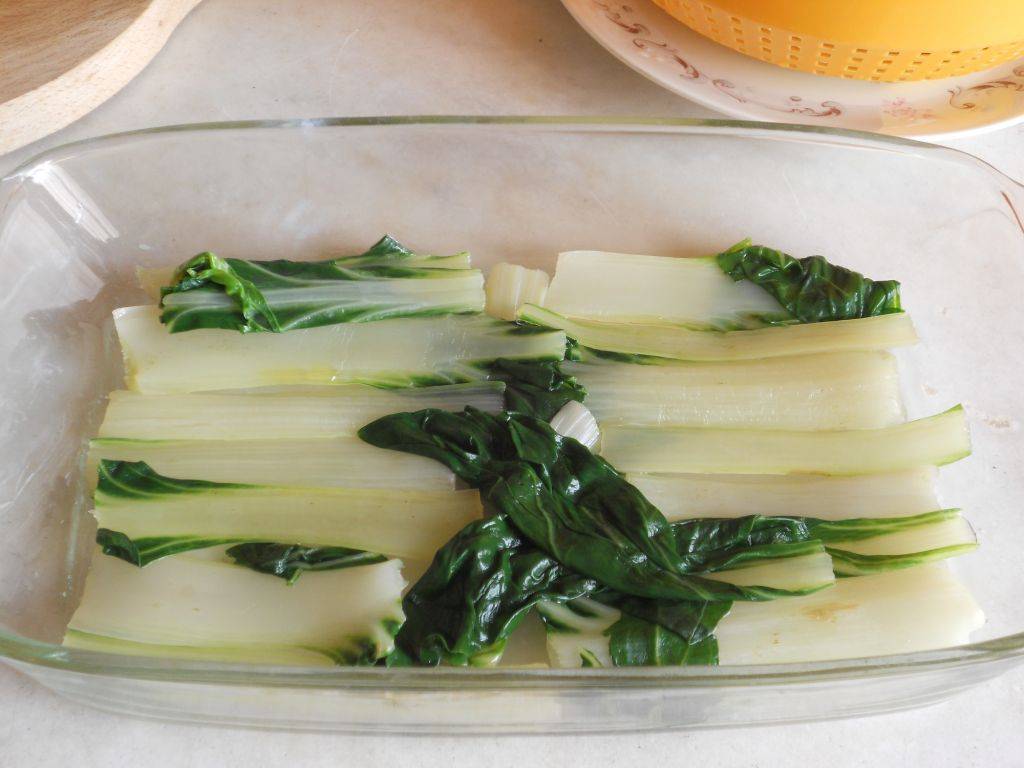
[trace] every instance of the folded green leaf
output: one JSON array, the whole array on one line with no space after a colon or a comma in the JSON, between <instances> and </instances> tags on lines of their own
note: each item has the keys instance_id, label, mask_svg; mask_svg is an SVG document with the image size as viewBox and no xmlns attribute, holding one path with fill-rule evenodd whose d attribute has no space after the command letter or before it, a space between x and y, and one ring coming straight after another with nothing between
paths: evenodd
<instances>
[{"instance_id":1,"label":"folded green leaf","mask_svg":"<svg viewBox=\"0 0 1024 768\"><path fill-rule=\"evenodd\" d=\"M252 542L232 546L225 552L236 564L245 566L257 571L280 577L292 584L306 571L335 570L383 562L388 559L383 555L350 548L325 546L311 547L294 544L285 544L262 542Z\"/></svg>"},{"instance_id":2,"label":"folded green leaf","mask_svg":"<svg viewBox=\"0 0 1024 768\"><path fill-rule=\"evenodd\" d=\"M625 615L607 630L610 654L615 666L665 666L689 664L718 664L717 642L712 635L699 642L692 642L659 624L642 620L629 615Z\"/></svg>"},{"instance_id":3,"label":"folded green leaf","mask_svg":"<svg viewBox=\"0 0 1024 768\"><path fill-rule=\"evenodd\" d=\"M384 238L365 254L314 262L276 261L251 261L221 257L209 252L198 254L180 267L171 286L161 289L162 321L171 333L206 328L220 328L249 332L263 331L278 332L342 323L375 321L388 318L478 312L484 308L483 278L479 270L432 268L430 258L417 258L391 238Z\"/></svg>"},{"instance_id":4,"label":"folded green leaf","mask_svg":"<svg viewBox=\"0 0 1024 768\"><path fill-rule=\"evenodd\" d=\"M408 592L402 602L406 620L396 637L396 650L388 660L389 665L419 664L488 665L500 658L508 636L532 607L540 600L562 601L588 594L598 587L594 581L573 573L521 537L502 514L469 524L438 551L428 571Z\"/></svg>"},{"instance_id":5,"label":"folded green leaf","mask_svg":"<svg viewBox=\"0 0 1024 768\"><path fill-rule=\"evenodd\" d=\"M469 484L480 489L484 506L506 515L516 528L542 550L571 569L628 595L679 600L768 600L785 592L757 586L742 586L692 575L687 559L678 549L675 533L663 515L605 461L574 440L559 436L546 422L516 414L489 415L468 407L462 414L430 410L390 415L365 426L358 435L375 446L423 455L442 462Z\"/></svg>"},{"instance_id":6,"label":"folded green leaf","mask_svg":"<svg viewBox=\"0 0 1024 768\"><path fill-rule=\"evenodd\" d=\"M389 235L385 235L363 254L334 257L334 262L346 267L399 266L456 269L469 269L471 265L469 252L462 252L449 256L422 254L411 251Z\"/></svg>"},{"instance_id":7,"label":"folded green leaf","mask_svg":"<svg viewBox=\"0 0 1024 768\"><path fill-rule=\"evenodd\" d=\"M559 361L527 360L517 360L501 358L485 366L490 380L505 383L505 410L524 414L548 421L569 401L583 402L587 391L575 377L564 372Z\"/></svg>"},{"instance_id":8,"label":"folded green leaf","mask_svg":"<svg viewBox=\"0 0 1024 768\"><path fill-rule=\"evenodd\" d=\"M189 551L234 543L236 539L177 536L142 537L134 539L121 532L100 527L97 531L96 541L104 554L115 557L137 566L142 567L164 557Z\"/></svg>"},{"instance_id":9,"label":"folded green leaf","mask_svg":"<svg viewBox=\"0 0 1024 768\"><path fill-rule=\"evenodd\" d=\"M896 280L873 281L857 272L829 263L822 255L798 259L777 250L745 241L717 256L718 266L735 281L748 280L761 287L802 323L852 319L901 312L899 284Z\"/></svg>"},{"instance_id":10,"label":"folded green leaf","mask_svg":"<svg viewBox=\"0 0 1024 768\"><path fill-rule=\"evenodd\" d=\"M727 602L675 602L638 599L607 592L599 592L591 596L562 603L544 602L538 604L538 611L545 624L552 665L593 667L612 666L714 665L718 663L718 644L713 632L730 610L731 604Z\"/></svg>"}]
</instances>

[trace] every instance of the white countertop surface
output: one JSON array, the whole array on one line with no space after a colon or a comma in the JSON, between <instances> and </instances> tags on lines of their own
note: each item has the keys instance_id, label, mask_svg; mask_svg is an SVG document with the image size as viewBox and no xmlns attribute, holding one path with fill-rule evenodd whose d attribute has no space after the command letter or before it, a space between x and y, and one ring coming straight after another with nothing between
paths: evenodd
<instances>
[{"instance_id":1,"label":"white countertop surface","mask_svg":"<svg viewBox=\"0 0 1024 768\"><path fill-rule=\"evenodd\" d=\"M572 22L557 0L215 0L206 0L183 24L149 67L113 99L70 127L25 149L0 157L0 175L8 172L37 151L65 142L106 133L173 123L241 119L432 113L469 114L602 114L713 117L712 113L659 89L608 55ZM709 767L790 765L871 766L1024 766L1024 668L932 708L874 718L796 726L608 737L377 738L194 727L117 717L66 702L0 664L0 765L13 768L62 766L248 766L455 766L472 761L481 766L650 765L700 764ZM1020 126L950 144L978 155L1015 178L1024 178L1024 127Z\"/></svg>"}]
</instances>

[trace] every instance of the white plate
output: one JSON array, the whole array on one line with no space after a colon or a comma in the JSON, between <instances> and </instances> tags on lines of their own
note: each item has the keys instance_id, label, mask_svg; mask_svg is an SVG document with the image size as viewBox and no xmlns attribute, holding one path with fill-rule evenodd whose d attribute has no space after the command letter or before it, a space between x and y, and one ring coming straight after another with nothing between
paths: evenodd
<instances>
[{"instance_id":1,"label":"white plate","mask_svg":"<svg viewBox=\"0 0 1024 768\"><path fill-rule=\"evenodd\" d=\"M709 108L743 119L816 125L871 131L885 134L930 139L960 137L1024 121L1024 58L972 75L909 83L881 83L812 75L762 62L710 41L668 15L649 0L631 0L627 4L604 0L562 0L563 4L586 31L616 57L665 88Z\"/></svg>"}]
</instances>

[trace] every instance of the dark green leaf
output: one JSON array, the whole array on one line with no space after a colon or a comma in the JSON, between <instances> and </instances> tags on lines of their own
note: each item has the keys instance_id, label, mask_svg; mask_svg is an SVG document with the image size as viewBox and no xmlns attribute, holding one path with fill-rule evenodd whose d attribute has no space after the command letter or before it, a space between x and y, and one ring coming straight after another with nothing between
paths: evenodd
<instances>
[{"instance_id":1,"label":"dark green leaf","mask_svg":"<svg viewBox=\"0 0 1024 768\"><path fill-rule=\"evenodd\" d=\"M221 539L190 537L146 537L132 539L123 533L103 528L97 530L96 541L104 554L116 557L137 566L142 567L163 557L193 550L234 543L237 539Z\"/></svg>"},{"instance_id":2,"label":"dark green leaf","mask_svg":"<svg viewBox=\"0 0 1024 768\"><path fill-rule=\"evenodd\" d=\"M682 637L690 644L700 643L711 637L716 626L729 611L733 603L726 601L682 601L654 600L605 591L598 591L591 598L613 607L634 618L660 625Z\"/></svg>"},{"instance_id":3,"label":"dark green leaf","mask_svg":"<svg viewBox=\"0 0 1024 768\"><path fill-rule=\"evenodd\" d=\"M736 557L737 551L749 552L753 548L759 553L757 559L764 559L771 556L769 547L776 545L787 545L797 542L808 542L814 538L805 519L784 517L768 517L753 515L739 518L725 519L694 519L677 522L672 525L682 570L687 572L720 570L737 564Z\"/></svg>"},{"instance_id":4,"label":"dark green leaf","mask_svg":"<svg viewBox=\"0 0 1024 768\"><path fill-rule=\"evenodd\" d=\"M540 600L568 600L588 594L597 587L594 582L569 571L522 538L502 515L469 524L439 550L425 574L409 591L402 602L406 620L396 636L396 650L388 659L389 666L416 664L486 665L500 657L508 636L530 609Z\"/></svg>"},{"instance_id":5,"label":"dark green leaf","mask_svg":"<svg viewBox=\"0 0 1024 768\"><path fill-rule=\"evenodd\" d=\"M717 641L712 634L697 642L688 642L685 638L661 625L624 614L606 633L609 638L609 652L615 666L646 666L715 665L719 662Z\"/></svg>"},{"instance_id":6,"label":"dark green leaf","mask_svg":"<svg viewBox=\"0 0 1024 768\"><path fill-rule=\"evenodd\" d=\"M678 600L763 600L778 596L778 591L736 586L687 574L687 559L677 548L675 533L660 511L605 461L574 440L557 435L547 423L531 417L507 413L490 415L468 407L462 414L433 410L388 415L360 429L360 438L376 446L423 455L442 462L469 484L480 489L485 507L504 514L524 536L565 566L620 592L645 597Z\"/></svg>"},{"instance_id":7,"label":"dark green leaf","mask_svg":"<svg viewBox=\"0 0 1024 768\"><path fill-rule=\"evenodd\" d=\"M105 498L125 498L148 499L156 496L174 494L203 493L213 490L236 489L254 487L244 484L224 483L172 478L161 475L144 462L119 461L103 459L98 464L98 482L96 492L97 504L104 503Z\"/></svg>"},{"instance_id":8,"label":"dark green leaf","mask_svg":"<svg viewBox=\"0 0 1024 768\"><path fill-rule=\"evenodd\" d=\"M485 366L490 380L506 382L505 410L522 414L548 421L565 405L571 401L583 402L587 392L575 377L562 372L559 361L543 361L513 360L501 358Z\"/></svg>"},{"instance_id":9,"label":"dark green leaf","mask_svg":"<svg viewBox=\"0 0 1024 768\"><path fill-rule=\"evenodd\" d=\"M901 312L899 282L892 280L874 281L854 271L829 263L822 255L798 259L777 250L744 242L717 256L718 265L734 280L749 280L769 293L798 320L805 323L859 318Z\"/></svg>"},{"instance_id":10,"label":"dark green leaf","mask_svg":"<svg viewBox=\"0 0 1024 768\"><path fill-rule=\"evenodd\" d=\"M383 562L388 558L379 554L342 547L319 546L309 547L296 544L285 544L265 542L252 542L232 546L226 552L236 563L260 572L280 577L293 584L303 572L312 571L334 570Z\"/></svg>"}]
</instances>

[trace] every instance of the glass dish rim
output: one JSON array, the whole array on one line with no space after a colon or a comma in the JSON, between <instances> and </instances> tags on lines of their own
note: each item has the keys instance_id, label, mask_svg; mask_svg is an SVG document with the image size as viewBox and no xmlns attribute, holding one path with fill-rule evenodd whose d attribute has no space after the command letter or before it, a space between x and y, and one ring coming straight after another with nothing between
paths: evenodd
<instances>
[{"instance_id":1,"label":"glass dish rim","mask_svg":"<svg viewBox=\"0 0 1024 768\"><path fill-rule=\"evenodd\" d=\"M0 658L64 672L183 683L220 683L277 687L439 691L521 688L600 688L611 689L683 687L691 688L783 685L925 673L960 667L1024 661L1024 632L946 649L905 654L829 661L749 666L620 668L567 670L543 668L462 668L288 667L153 658L68 648L0 630ZM4 216L11 191L24 179L31 179L34 168L78 154L145 137L176 133L197 134L216 131L276 130L301 132L325 128L366 127L468 126L601 132L663 133L681 135L715 135L867 149L945 161L971 167L998 182L1001 193L1024 237L1024 185L977 157L964 151L916 140L845 129L725 119L662 118L622 116L504 116L398 115L228 121L175 124L113 133L61 144L32 155L0 180L0 222Z\"/></svg>"}]
</instances>

